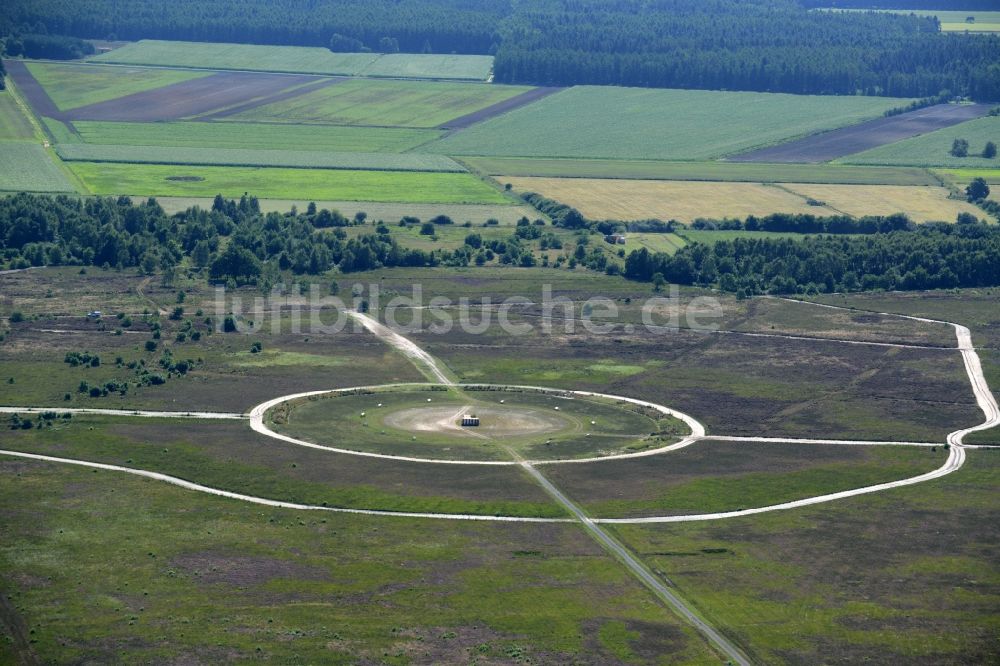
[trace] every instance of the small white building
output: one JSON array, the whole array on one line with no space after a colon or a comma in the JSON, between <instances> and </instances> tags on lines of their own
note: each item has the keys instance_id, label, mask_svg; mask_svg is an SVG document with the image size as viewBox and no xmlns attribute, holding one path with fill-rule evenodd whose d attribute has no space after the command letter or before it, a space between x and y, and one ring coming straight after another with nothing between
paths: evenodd
<instances>
[{"instance_id":1,"label":"small white building","mask_svg":"<svg viewBox=\"0 0 1000 666\"><path fill-rule=\"evenodd\" d=\"M462 421L461 423L462 427L480 427L480 418L475 416L470 415L462 416Z\"/></svg>"}]
</instances>

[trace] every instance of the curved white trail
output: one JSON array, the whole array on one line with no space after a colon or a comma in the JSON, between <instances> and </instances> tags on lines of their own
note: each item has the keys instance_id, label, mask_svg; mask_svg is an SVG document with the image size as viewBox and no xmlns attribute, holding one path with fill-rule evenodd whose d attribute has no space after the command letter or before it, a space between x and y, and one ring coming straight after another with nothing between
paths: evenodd
<instances>
[{"instance_id":1,"label":"curved white trail","mask_svg":"<svg viewBox=\"0 0 1000 666\"><path fill-rule=\"evenodd\" d=\"M160 481L183 488L207 494L275 508L380 516L428 519L442 519L468 521L545 523L576 522L569 518L545 518L511 517L492 515L427 513L355 509L303 504L269 499L213 488L161 473L115 465L15 451L0 450L0 455L48 462L65 464L101 470L119 472Z\"/></svg>"},{"instance_id":2,"label":"curved white trail","mask_svg":"<svg viewBox=\"0 0 1000 666\"><path fill-rule=\"evenodd\" d=\"M250 417L246 414L206 412L167 412L144 410L107 409L90 408L32 407L0 407L0 413L13 414L38 414L45 413L91 415L151 418L189 419L208 420L246 420Z\"/></svg>"}]
</instances>

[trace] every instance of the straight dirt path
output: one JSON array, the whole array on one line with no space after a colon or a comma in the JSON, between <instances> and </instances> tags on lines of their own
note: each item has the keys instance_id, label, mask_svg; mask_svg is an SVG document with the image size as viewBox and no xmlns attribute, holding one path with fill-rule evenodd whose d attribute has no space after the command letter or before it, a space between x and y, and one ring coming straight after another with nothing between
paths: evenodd
<instances>
[{"instance_id":1,"label":"straight dirt path","mask_svg":"<svg viewBox=\"0 0 1000 666\"><path fill-rule=\"evenodd\" d=\"M732 662L741 666L750 666L750 661L739 649L725 638L715 629L697 615L691 606L670 590L623 545L610 534L599 526L542 474L531 462L520 460L515 451L509 451L524 471L542 487L552 499L570 513L599 544L629 569L632 574L664 603L692 624L708 641L716 649ZM354 317L368 329L409 358L418 362L449 386L456 386L435 358L412 342L365 314L353 313Z\"/></svg>"}]
</instances>

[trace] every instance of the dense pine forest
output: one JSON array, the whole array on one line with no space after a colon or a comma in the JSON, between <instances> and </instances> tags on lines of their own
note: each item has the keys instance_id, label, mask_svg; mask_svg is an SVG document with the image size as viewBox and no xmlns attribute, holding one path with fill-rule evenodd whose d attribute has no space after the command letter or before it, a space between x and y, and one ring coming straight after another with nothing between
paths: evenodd
<instances>
[{"instance_id":1,"label":"dense pine forest","mask_svg":"<svg viewBox=\"0 0 1000 666\"><path fill-rule=\"evenodd\" d=\"M496 81L556 85L589 84L766 91L820 94L862 94L925 97L947 91L981 100L1000 101L1000 37L993 35L942 34L935 18L862 12L809 12L818 0L532 0L374 0L363 3L335 0L325 3L253 0L181 0L170 3L136 0L11 0L0 23L0 34L43 34L131 40L146 38L318 46L377 50L383 38L396 39L402 52L496 54ZM901 7L918 8L924 0L898 0ZM961 8L979 7L980 0L968 0ZM847 0L851 6L867 7L871 2Z\"/></svg>"}]
</instances>

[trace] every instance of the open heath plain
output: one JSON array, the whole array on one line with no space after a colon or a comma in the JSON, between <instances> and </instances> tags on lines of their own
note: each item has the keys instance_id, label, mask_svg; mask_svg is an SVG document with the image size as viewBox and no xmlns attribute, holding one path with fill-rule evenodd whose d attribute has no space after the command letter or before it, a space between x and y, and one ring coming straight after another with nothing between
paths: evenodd
<instances>
[{"instance_id":1,"label":"open heath plain","mask_svg":"<svg viewBox=\"0 0 1000 666\"><path fill-rule=\"evenodd\" d=\"M961 257L877 244L886 231L950 234L949 247L995 234L989 201L965 192L977 179L1000 190L1000 167L982 152L1000 133L991 105L910 97L498 83L493 55L333 52L320 47L110 39L99 54L76 61L6 58L7 86L0 97L0 220L0 394L0 663L615 664L989 664L1000 656L1000 406L1000 287L990 286L988 249ZM845 247L859 252L844 268L836 260ZM956 139L968 140L968 156L951 154Z\"/></svg>"}]
</instances>

